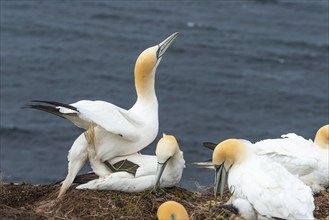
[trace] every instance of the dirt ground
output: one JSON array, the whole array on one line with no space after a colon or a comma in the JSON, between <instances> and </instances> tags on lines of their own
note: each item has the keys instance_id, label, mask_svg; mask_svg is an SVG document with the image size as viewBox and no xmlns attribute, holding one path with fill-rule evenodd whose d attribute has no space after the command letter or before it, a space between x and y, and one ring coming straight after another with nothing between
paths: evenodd
<instances>
[{"instance_id":1,"label":"dirt ground","mask_svg":"<svg viewBox=\"0 0 329 220\"><path fill-rule=\"evenodd\" d=\"M222 202L214 202L211 188L203 192L193 192L180 188L176 187L165 189L156 194L150 191L146 191L141 193L128 193L109 191L76 190L72 186L65 195L61 199L56 199L60 187L58 184L50 185L10 184L0 184L0 219L93 219L156 219L157 208L164 202L170 200L178 201L186 207L191 219L212 219L221 220L228 219L232 215L229 211L218 208ZM329 220L329 193L325 192L315 196L316 208L314 214L318 220ZM228 201L228 195L223 197L223 201Z\"/></svg>"}]
</instances>

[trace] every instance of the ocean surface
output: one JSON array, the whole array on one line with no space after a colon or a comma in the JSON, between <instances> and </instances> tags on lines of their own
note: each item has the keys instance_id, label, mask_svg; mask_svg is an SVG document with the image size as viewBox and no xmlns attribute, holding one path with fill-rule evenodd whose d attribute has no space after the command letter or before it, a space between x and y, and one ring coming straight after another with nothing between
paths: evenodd
<instances>
[{"instance_id":1,"label":"ocean surface","mask_svg":"<svg viewBox=\"0 0 329 220\"><path fill-rule=\"evenodd\" d=\"M5 181L39 183L50 183L65 178L67 171L67 153L75 139L82 131L68 121L40 111L21 108L32 100L38 99L72 103L82 99L105 100L127 109L134 104L136 97L134 85L133 71L136 58L144 49L157 44L174 32L181 32L164 56L156 74L156 90L159 103L159 114L160 126L157 141L163 132L175 135L184 153L186 164L181 186L192 189L213 184L214 172L194 167L191 162L209 160L212 152L202 147L202 142L207 141L219 142L227 138L235 137L256 141L268 138L276 138L283 134L291 132L313 139L318 127L329 123L328 22L328 0L291 0L194 1L39 1L1 1L1 138L0 165L1 175ZM144 149L143 153L154 154L156 141ZM81 172L90 170L88 163Z\"/></svg>"}]
</instances>

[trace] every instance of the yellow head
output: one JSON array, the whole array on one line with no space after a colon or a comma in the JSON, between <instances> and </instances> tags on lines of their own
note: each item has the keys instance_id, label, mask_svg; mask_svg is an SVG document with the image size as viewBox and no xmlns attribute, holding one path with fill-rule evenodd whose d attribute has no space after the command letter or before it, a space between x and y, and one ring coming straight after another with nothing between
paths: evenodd
<instances>
[{"instance_id":1,"label":"yellow head","mask_svg":"<svg viewBox=\"0 0 329 220\"><path fill-rule=\"evenodd\" d=\"M317 131L314 141L314 143L323 148L329 148L329 125L325 125L323 126Z\"/></svg>"},{"instance_id":2,"label":"yellow head","mask_svg":"<svg viewBox=\"0 0 329 220\"><path fill-rule=\"evenodd\" d=\"M214 165L215 171L215 182L214 195L216 199L218 192L219 189L220 193L220 197L222 197L224 190L226 179L227 174L234 163L238 163L245 157L247 150L245 145L244 147L244 143L239 140L235 139L227 139L216 146L213 153L212 161Z\"/></svg>"},{"instance_id":3,"label":"yellow head","mask_svg":"<svg viewBox=\"0 0 329 220\"><path fill-rule=\"evenodd\" d=\"M236 139L228 139L218 144L214 150L212 158L213 164L216 165L214 166L223 164L227 167L226 168L230 167L233 163L237 162L241 159L242 159L245 154L246 148L242 142L240 140Z\"/></svg>"},{"instance_id":4,"label":"yellow head","mask_svg":"<svg viewBox=\"0 0 329 220\"><path fill-rule=\"evenodd\" d=\"M157 67L160 62L163 55L170 45L174 40L177 37L178 33L176 32L170 36L158 45L149 48L145 50L141 53L137 59L135 66L135 83L136 89L138 94L143 95L147 94L154 86L154 77L156 70Z\"/></svg>"},{"instance_id":5,"label":"yellow head","mask_svg":"<svg viewBox=\"0 0 329 220\"><path fill-rule=\"evenodd\" d=\"M187 220L189 219L188 214L184 206L177 202L173 201L168 201L164 203L159 207L157 214L159 220Z\"/></svg>"},{"instance_id":6,"label":"yellow head","mask_svg":"<svg viewBox=\"0 0 329 220\"><path fill-rule=\"evenodd\" d=\"M155 181L154 190L155 190L160 187L160 181L162 174L164 171L166 166L170 160L175 154L179 153L179 146L175 137L171 135L169 135L163 134L163 136L158 142L156 150L156 155L158 163L155 177Z\"/></svg>"},{"instance_id":7,"label":"yellow head","mask_svg":"<svg viewBox=\"0 0 329 220\"><path fill-rule=\"evenodd\" d=\"M157 159L159 163L165 163L166 161L177 153L179 152L179 146L175 137L171 135L169 135L163 134L163 137L158 141L156 149L156 153Z\"/></svg>"}]
</instances>

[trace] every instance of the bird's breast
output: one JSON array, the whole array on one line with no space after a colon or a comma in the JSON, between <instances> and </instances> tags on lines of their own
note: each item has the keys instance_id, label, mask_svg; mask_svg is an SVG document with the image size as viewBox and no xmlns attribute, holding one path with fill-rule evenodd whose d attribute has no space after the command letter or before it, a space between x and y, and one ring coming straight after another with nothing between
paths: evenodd
<instances>
[{"instance_id":1,"label":"bird's breast","mask_svg":"<svg viewBox=\"0 0 329 220\"><path fill-rule=\"evenodd\" d=\"M138 130L138 134L136 140L131 141L124 139L124 137L117 134L113 134L108 132L100 131L95 130L95 136L96 138L95 145L97 156L101 161L110 160L114 158L114 157L126 155L136 153L144 148L150 144L156 137L158 133L158 121L154 122L149 122L139 126Z\"/></svg>"}]
</instances>

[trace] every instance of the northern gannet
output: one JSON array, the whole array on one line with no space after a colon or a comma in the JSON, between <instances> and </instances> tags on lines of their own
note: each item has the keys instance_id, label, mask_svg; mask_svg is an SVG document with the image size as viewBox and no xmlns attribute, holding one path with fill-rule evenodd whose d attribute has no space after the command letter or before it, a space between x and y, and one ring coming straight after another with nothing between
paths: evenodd
<instances>
[{"instance_id":1,"label":"northern gannet","mask_svg":"<svg viewBox=\"0 0 329 220\"><path fill-rule=\"evenodd\" d=\"M92 164L94 170L98 176L104 176L109 172L103 162L113 159L114 157L136 153L151 143L156 137L158 133L158 104L154 86L156 70L165 52L177 36L177 32L171 35L158 45L149 48L143 51L139 56L135 65L135 84L137 95L137 101L128 111L105 101L95 101L83 100L69 105L57 102L47 101L34 101L34 103L42 103L26 106L36 109L48 112L67 119L74 123L77 126L86 130L91 128L94 133L94 144L96 149L97 155ZM59 195L60 196L68 189L78 172L85 163L88 156L87 149L90 143L86 139L84 132L74 142L68 154L68 173L62 185Z\"/></svg>"},{"instance_id":2,"label":"northern gannet","mask_svg":"<svg viewBox=\"0 0 329 220\"><path fill-rule=\"evenodd\" d=\"M135 175L124 171L122 172L108 173L108 175L78 186L77 189L107 190L112 190L128 192L139 192L154 188L155 190L160 187L171 187L179 183L185 166L185 161L183 157L183 153L180 149L175 137L171 135L165 135L158 141L156 149L156 156L152 155L144 155L137 153L131 155L118 157L111 160L112 165L113 164L119 161L127 160L137 165L138 165ZM89 155L90 160L95 155Z\"/></svg>"},{"instance_id":3,"label":"northern gannet","mask_svg":"<svg viewBox=\"0 0 329 220\"><path fill-rule=\"evenodd\" d=\"M188 220L189 218L188 214L184 206L177 202L173 201L168 201L163 203L162 203L158 209L157 214L159 220Z\"/></svg>"},{"instance_id":4,"label":"northern gannet","mask_svg":"<svg viewBox=\"0 0 329 220\"><path fill-rule=\"evenodd\" d=\"M322 190L329 186L329 125L320 127L315 136L314 141L308 140L294 133L291 133L280 136L283 138L273 139L268 139L257 142L254 144L250 145L253 152L259 155L264 155L285 167L290 172L296 175L306 184L311 187L312 191L316 193Z\"/></svg>"},{"instance_id":5,"label":"northern gannet","mask_svg":"<svg viewBox=\"0 0 329 220\"><path fill-rule=\"evenodd\" d=\"M329 186L329 125L325 125L318 130L313 141L304 139L304 138L293 133L280 136L283 138L261 140L251 145L251 143L247 145L254 153L260 156L266 156L270 159L280 164L284 167L291 173L297 176L306 184L311 187L314 194L322 190ZM205 142L204 145L213 150L216 144L209 142ZM197 163L195 164L208 166L208 163ZM242 140L247 142L246 140Z\"/></svg>"},{"instance_id":6,"label":"northern gannet","mask_svg":"<svg viewBox=\"0 0 329 220\"><path fill-rule=\"evenodd\" d=\"M278 163L272 161L265 157L261 157L254 154L246 145L249 143L234 139L227 139L216 146L212 159L215 169L215 187L214 192L216 197L219 190L222 197L227 176L228 186L232 194L231 201L233 205L237 205L236 199L240 199L238 204L243 202L241 207L237 207L241 214L246 215L251 214L252 210L259 217L269 218L296 219L314 219L313 212L315 207L311 189L307 186ZM253 210L246 208L248 203L249 203ZM241 213L244 209L246 213Z\"/></svg>"}]
</instances>

